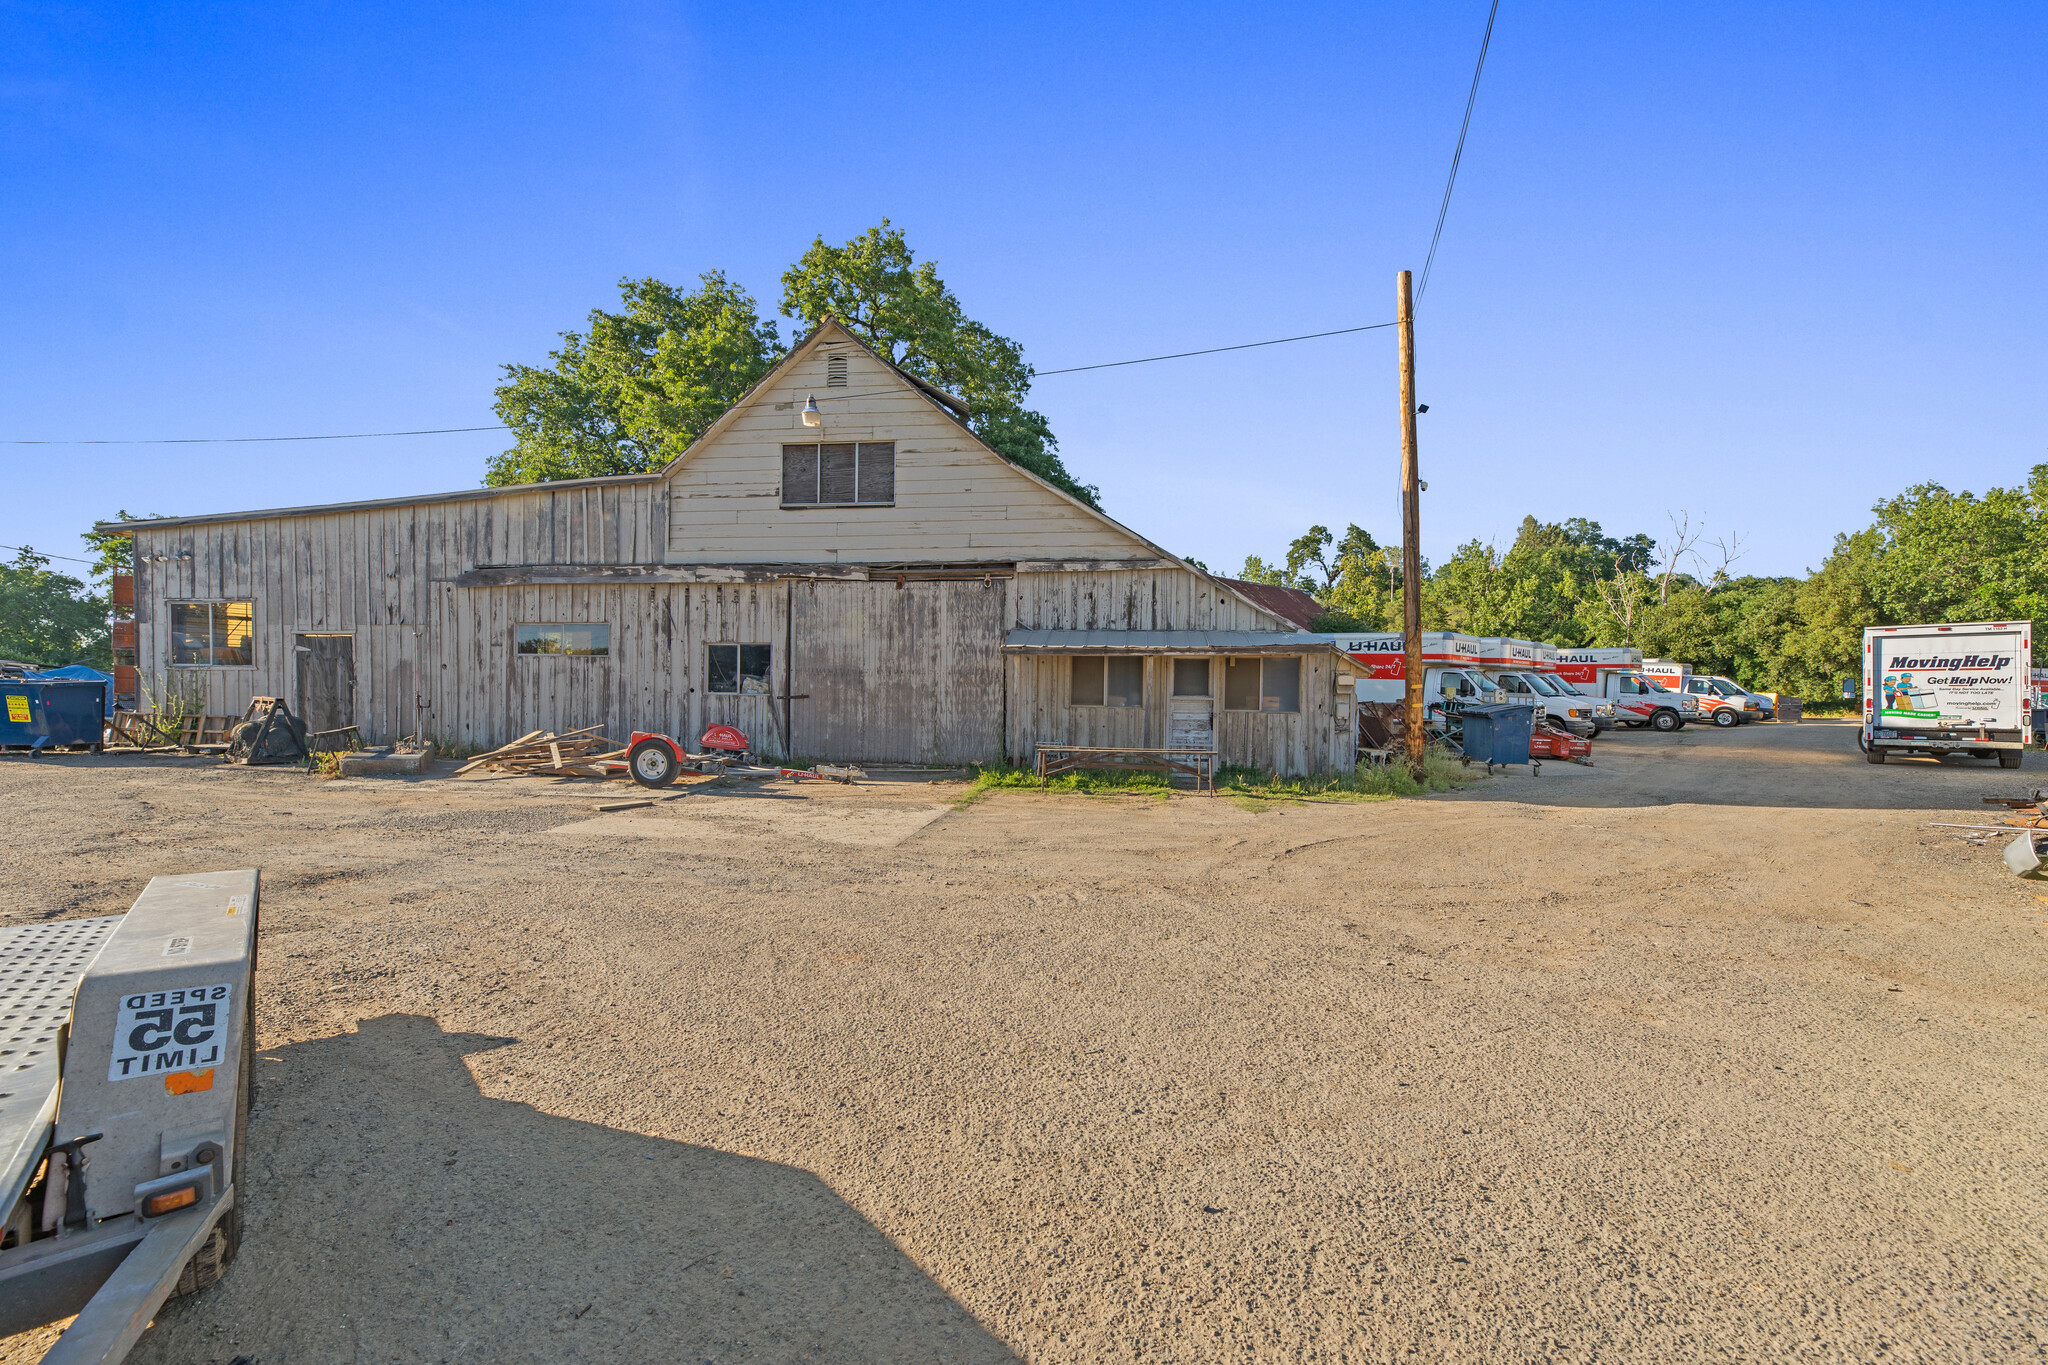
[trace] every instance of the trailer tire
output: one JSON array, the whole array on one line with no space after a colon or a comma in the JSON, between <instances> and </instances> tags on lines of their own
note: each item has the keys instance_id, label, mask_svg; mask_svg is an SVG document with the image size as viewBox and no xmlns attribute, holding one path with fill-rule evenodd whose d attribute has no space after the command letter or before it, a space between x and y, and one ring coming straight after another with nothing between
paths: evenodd
<instances>
[{"instance_id":1,"label":"trailer tire","mask_svg":"<svg viewBox=\"0 0 2048 1365\"><path fill-rule=\"evenodd\" d=\"M1997 755L2000 767L2006 769L2017 769L2022 766L2023 752L2019 750L2000 750Z\"/></svg>"},{"instance_id":2,"label":"trailer tire","mask_svg":"<svg viewBox=\"0 0 2048 1365\"><path fill-rule=\"evenodd\" d=\"M207 1238L182 1269L170 1296L174 1298L199 1292L218 1281L238 1254L243 1228L242 1201L247 1192L243 1178L248 1112L252 1096L253 1064L253 1001L244 1021L243 1040L238 1068L237 1097L233 1137L232 1164L228 1182L234 1187L236 1202L217 1222Z\"/></svg>"},{"instance_id":3,"label":"trailer tire","mask_svg":"<svg viewBox=\"0 0 2048 1365\"><path fill-rule=\"evenodd\" d=\"M627 758L627 766L634 781L641 786L653 789L665 788L673 784L678 774L680 766L672 749L664 742L654 739L644 739L630 749Z\"/></svg>"},{"instance_id":4,"label":"trailer tire","mask_svg":"<svg viewBox=\"0 0 2048 1365\"><path fill-rule=\"evenodd\" d=\"M1666 708L1660 708L1651 715L1649 723L1657 732L1670 733L1679 729L1683 722L1676 712Z\"/></svg>"},{"instance_id":5,"label":"trailer tire","mask_svg":"<svg viewBox=\"0 0 2048 1365\"><path fill-rule=\"evenodd\" d=\"M1871 764L1883 765L1887 758L1887 750L1873 745L1865 748L1866 761Z\"/></svg>"},{"instance_id":6,"label":"trailer tire","mask_svg":"<svg viewBox=\"0 0 2048 1365\"><path fill-rule=\"evenodd\" d=\"M1713 719L1716 726L1722 728L1733 728L1741 723L1742 715L1731 708L1724 707L1714 713Z\"/></svg>"}]
</instances>

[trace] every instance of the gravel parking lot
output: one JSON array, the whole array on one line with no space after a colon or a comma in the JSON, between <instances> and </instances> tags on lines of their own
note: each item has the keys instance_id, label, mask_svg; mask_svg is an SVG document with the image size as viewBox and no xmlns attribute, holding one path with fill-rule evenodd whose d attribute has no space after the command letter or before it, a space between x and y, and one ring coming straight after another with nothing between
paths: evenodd
<instances>
[{"instance_id":1,"label":"gravel parking lot","mask_svg":"<svg viewBox=\"0 0 2048 1365\"><path fill-rule=\"evenodd\" d=\"M119 913L151 874L249 866L263 869L258 1072L244 1253L221 1286L166 1307L131 1359L139 1362L778 1361L1310 1361L2039 1360L2048 1355L2048 892L1928 820L1987 821L1978 799L2048 781L2038 754L2018 774L1964 760L1863 764L1847 724L1608 736L1591 771L1554 763L1427 801L1262 805L1224 798L1048 796L912 782L695 793L647 811L596 815L596 786L497 777L318 781L293 772L108 756L0 761L0 799L14 815L0 921ZM33 1360L50 1336L0 1342L0 1361Z\"/></svg>"}]
</instances>

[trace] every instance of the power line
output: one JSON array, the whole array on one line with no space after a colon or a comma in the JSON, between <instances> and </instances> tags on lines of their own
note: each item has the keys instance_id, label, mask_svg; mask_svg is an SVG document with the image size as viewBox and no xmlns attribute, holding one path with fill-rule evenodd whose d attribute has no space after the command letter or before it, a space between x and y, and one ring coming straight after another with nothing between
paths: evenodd
<instances>
[{"instance_id":1,"label":"power line","mask_svg":"<svg viewBox=\"0 0 2048 1365\"><path fill-rule=\"evenodd\" d=\"M1396 326L1394 321L1256 342L1218 347L1129 360L1047 370L1037 370L1033 372L1034 377L1103 369L1282 344Z\"/></svg>"},{"instance_id":2,"label":"power line","mask_svg":"<svg viewBox=\"0 0 2048 1365\"><path fill-rule=\"evenodd\" d=\"M377 438L501 430L510 429L500 424L488 426L368 433L228 438L172 438L64 440L28 440L12 439L0 442L11 445L132 445L278 442Z\"/></svg>"},{"instance_id":3,"label":"power line","mask_svg":"<svg viewBox=\"0 0 2048 1365\"><path fill-rule=\"evenodd\" d=\"M66 440L0 439L0 444L49 446L60 445L128 445L253 443L361 439L512 430L503 424L485 426L364 433L226 438L173 438ZM1033 372L1033 377L1081 372L1276 345L1392 327L1394 321L1255 342L1119 361ZM829 391L819 397L830 399L870 396L895 390L877 390L870 393L841 393Z\"/></svg>"},{"instance_id":4,"label":"power line","mask_svg":"<svg viewBox=\"0 0 2048 1365\"><path fill-rule=\"evenodd\" d=\"M1498 8L1499 0L1493 0L1468 95L1468 99L1431 244L1415 291L1418 302L1426 289L1445 222L1470 124Z\"/></svg>"},{"instance_id":5,"label":"power line","mask_svg":"<svg viewBox=\"0 0 2048 1365\"><path fill-rule=\"evenodd\" d=\"M87 564L96 564L97 561L77 557L54 554L36 550L32 547L0 545L0 550L14 550L47 559L56 559Z\"/></svg>"}]
</instances>

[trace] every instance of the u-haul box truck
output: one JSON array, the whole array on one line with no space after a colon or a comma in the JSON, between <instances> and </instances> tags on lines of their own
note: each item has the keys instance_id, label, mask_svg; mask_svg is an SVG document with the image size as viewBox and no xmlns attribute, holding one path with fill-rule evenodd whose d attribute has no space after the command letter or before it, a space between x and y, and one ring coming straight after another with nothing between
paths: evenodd
<instances>
[{"instance_id":1,"label":"u-haul box truck","mask_svg":"<svg viewBox=\"0 0 2048 1365\"><path fill-rule=\"evenodd\" d=\"M1424 671L1425 712L1431 727L1439 727L1466 705L1519 701L1501 693L1482 669L1482 643L1478 638L1451 632L1425 632L1421 638ZM1403 637L1399 632L1364 634L1337 634L1330 637L1339 651L1349 656L1358 669L1355 692L1359 702L1397 703L1405 699L1406 671Z\"/></svg>"},{"instance_id":2,"label":"u-haul box truck","mask_svg":"<svg viewBox=\"0 0 2048 1365\"><path fill-rule=\"evenodd\" d=\"M1549 724L1582 738L1592 738L1604 724L1613 723L1613 705L1583 695L1556 677L1557 648L1547 643L1506 637L1484 637L1480 640L1482 673L1496 684L1506 701L1530 702L1539 707Z\"/></svg>"},{"instance_id":3,"label":"u-haul box truck","mask_svg":"<svg viewBox=\"0 0 2048 1365\"><path fill-rule=\"evenodd\" d=\"M1613 703L1615 723L1631 727L1649 726L1660 731L1675 731L1699 714L1696 699L1672 691L1643 674L1641 650L1625 647L1558 651L1557 675L1583 693Z\"/></svg>"},{"instance_id":4,"label":"u-haul box truck","mask_svg":"<svg viewBox=\"0 0 2048 1365\"><path fill-rule=\"evenodd\" d=\"M1981 758L1996 756L2002 768L2020 768L2035 701L2031 677L2031 621L1866 627L1863 662L1864 716L1858 740L1869 762L1882 764L1890 754L1964 754Z\"/></svg>"},{"instance_id":5,"label":"u-haul box truck","mask_svg":"<svg viewBox=\"0 0 2048 1365\"><path fill-rule=\"evenodd\" d=\"M1730 682L1713 676L1696 674L1691 665L1667 659L1645 659L1641 669L1644 676L1655 680L1667 690L1694 698L1702 716L1723 729L1762 717L1761 701Z\"/></svg>"}]
</instances>

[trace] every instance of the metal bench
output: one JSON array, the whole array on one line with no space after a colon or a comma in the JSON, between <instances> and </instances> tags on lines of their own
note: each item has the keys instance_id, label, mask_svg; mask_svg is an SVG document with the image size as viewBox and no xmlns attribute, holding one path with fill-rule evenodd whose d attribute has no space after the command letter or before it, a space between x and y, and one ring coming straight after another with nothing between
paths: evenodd
<instances>
[{"instance_id":1,"label":"metal bench","mask_svg":"<svg viewBox=\"0 0 2048 1365\"><path fill-rule=\"evenodd\" d=\"M1085 769L1146 770L1189 777L1194 781L1196 790L1213 794L1216 754L1213 749L1103 747L1072 745L1040 744L1036 751L1037 772L1042 788L1052 776Z\"/></svg>"}]
</instances>

